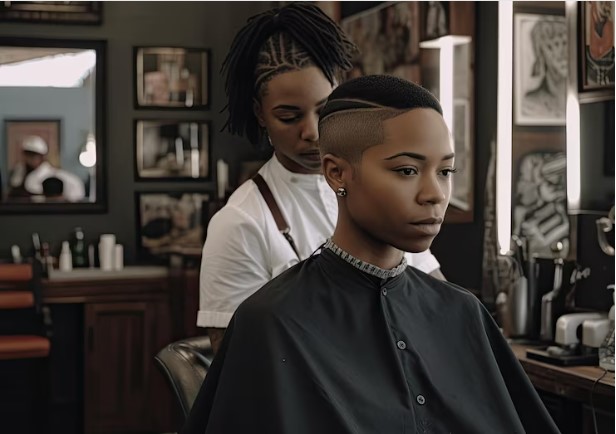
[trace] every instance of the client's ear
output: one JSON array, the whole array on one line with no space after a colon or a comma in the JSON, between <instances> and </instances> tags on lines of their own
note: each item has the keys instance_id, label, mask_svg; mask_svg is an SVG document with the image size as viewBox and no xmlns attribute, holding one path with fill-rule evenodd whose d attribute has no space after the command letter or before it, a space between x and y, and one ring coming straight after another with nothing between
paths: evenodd
<instances>
[{"instance_id":1,"label":"client's ear","mask_svg":"<svg viewBox=\"0 0 616 434\"><path fill-rule=\"evenodd\" d=\"M331 188L336 192L339 187L348 187L348 182L351 178L351 165L344 159L336 156L330 153L323 155L322 158L322 169L326 180Z\"/></svg>"}]
</instances>

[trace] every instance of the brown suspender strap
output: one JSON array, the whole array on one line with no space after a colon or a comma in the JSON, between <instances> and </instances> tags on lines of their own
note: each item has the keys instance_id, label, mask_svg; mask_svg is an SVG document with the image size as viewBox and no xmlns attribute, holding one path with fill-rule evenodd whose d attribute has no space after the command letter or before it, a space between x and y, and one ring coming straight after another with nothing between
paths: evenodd
<instances>
[{"instance_id":1,"label":"brown suspender strap","mask_svg":"<svg viewBox=\"0 0 616 434\"><path fill-rule=\"evenodd\" d=\"M290 234L290 228L283 215L268 185L261 175L257 173L252 179L254 181L270 210L277 226L282 235L286 238L298 258L301 259L293 239Z\"/></svg>"}]
</instances>

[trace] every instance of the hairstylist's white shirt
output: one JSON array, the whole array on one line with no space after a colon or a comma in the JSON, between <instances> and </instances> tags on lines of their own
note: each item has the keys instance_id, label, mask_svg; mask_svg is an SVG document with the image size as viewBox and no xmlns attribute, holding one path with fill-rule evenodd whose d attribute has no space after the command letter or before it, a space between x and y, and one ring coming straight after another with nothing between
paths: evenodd
<instances>
[{"instance_id":1,"label":"hairstylist's white shirt","mask_svg":"<svg viewBox=\"0 0 616 434\"><path fill-rule=\"evenodd\" d=\"M197 326L204 327L226 328L236 308L247 298L273 278L300 261L285 238L279 231L268 207L254 182L248 180L233 193L224 207L212 217L207 229L207 236L203 251L200 278L200 308L197 319ZM259 171L267 183L291 230L292 235L302 260L307 258L333 234L337 217L337 198L322 175L310 175L293 173L284 168L274 155ZM407 254L407 260L409 264L427 273L439 268L439 263L429 250L418 254Z\"/></svg>"}]
</instances>

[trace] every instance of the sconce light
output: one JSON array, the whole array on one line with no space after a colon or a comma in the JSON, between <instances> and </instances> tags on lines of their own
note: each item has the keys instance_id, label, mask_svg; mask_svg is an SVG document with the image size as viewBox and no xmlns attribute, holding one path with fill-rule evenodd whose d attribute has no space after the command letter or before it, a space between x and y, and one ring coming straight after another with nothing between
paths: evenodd
<instances>
[{"instance_id":1,"label":"sconce light","mask_svg":"<svg viewBox=\"0 0 616 434\"><path fill-rule=\"evenodd\" d=\"M511 227L511 215L512 167L512 87L513 79L512 75L513 53L513 2L498 2L498 64L497 105L496 194L496 213L497 235L500 253L505 254L510 251Z\"/></svg>"},{"instance_id":2,"label":"sconce light","mask_svg":"<svg viewBox=\"0 0 616 434\"><path fill-rule=\"evenodd\" d=\"M454 80L454 47L457 45L469 44L472 40L470 36L461 36L447 35L436 39L420 42L419 47L425 49L439 49L439 99L443 113L444 120L450 131L453 131Z\"/></svg>"},{"instance_id":3,"label":"sconce light","mask_svg":"<svg viewBox=\"0 0 616 434\"><path fill-rule=\"evenodd\" d=\"M96 164L96 144L94 136L92 133L88 133L86 143L83 148L79 156L79 161L81 165L87 168L93 168Z\"/></svg>"}]
</instances>

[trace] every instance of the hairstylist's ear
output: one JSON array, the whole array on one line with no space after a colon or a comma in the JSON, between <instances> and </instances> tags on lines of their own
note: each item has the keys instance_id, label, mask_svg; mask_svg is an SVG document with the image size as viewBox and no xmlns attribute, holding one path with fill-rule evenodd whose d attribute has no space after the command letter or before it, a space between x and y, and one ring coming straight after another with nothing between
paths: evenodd
<instances>
[{"instance_id":1,"label":"hairstylist's ear","mask_svg":"<svg viewBox=\"0 0 616 434\"><path fill-rule=\"evenodd\" d=\"M341 187L347 187L348 183L352 176L351 171L352 169L349 163L344 159L328 153L322 157L322 165L323 173L330 187L336 192Z\"/></svg>"},{"instance_id":2,"label":"hairstylist's ear","mask_svg":"<svg viewBox=\"0 0 616 434\"><path fill-rule=\"evenodd\" d=\"M265 128L265 122L264 120L262 111L262 107L259 101L255 99L253 99L253 110L254 114L257 119L258 122L261 127Z\"/></svg>"}]
</instances>

